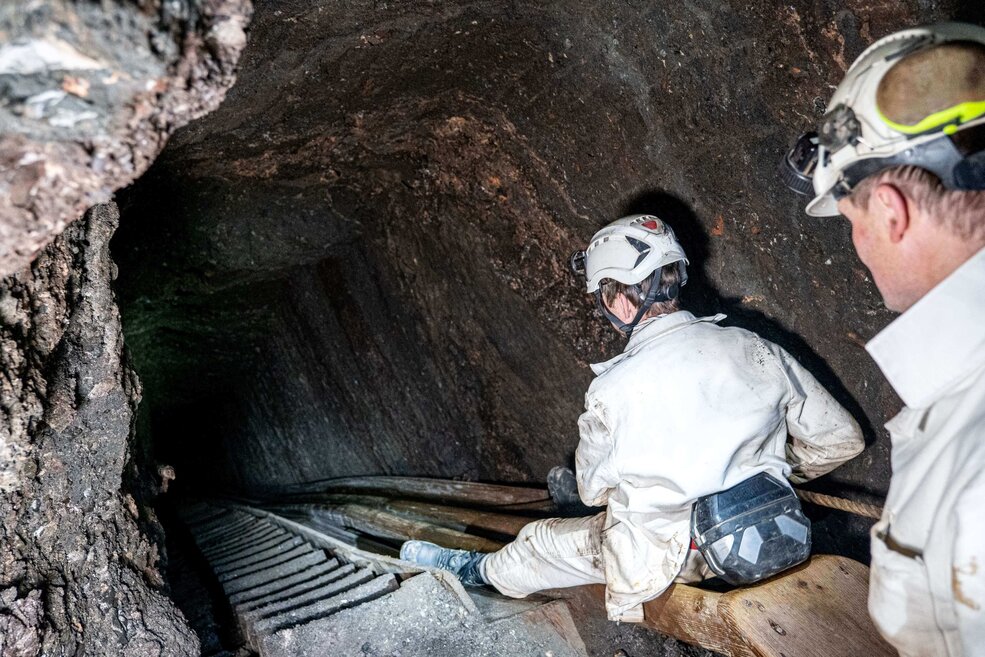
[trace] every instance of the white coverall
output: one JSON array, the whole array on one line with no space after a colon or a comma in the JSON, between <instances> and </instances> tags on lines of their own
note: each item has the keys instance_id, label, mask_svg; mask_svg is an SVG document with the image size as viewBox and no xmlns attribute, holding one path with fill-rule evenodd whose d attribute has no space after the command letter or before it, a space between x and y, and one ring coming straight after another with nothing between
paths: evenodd
<instances>
[{"instance_id":1,"label":"white coverall","mask_svg":"<svg viewBox=\"0 0 985 657\"><path fill-rule=\"evenodd\" d=\"M985 250L981 251L906 311L866 346L906 405L887 425L892 439L892 479L882 518L872 529L869 611L882 634L904 657L975 657L985 655Z\"/></svg>"},{"instance_id":2,"label":"white coverall","mask_svg":"<svg viewBox=\"0 0 985 657\"><path fill-rule=\"evenodd\" d=\"M576 453L576 475L581 499L590 506L607 505L607 512L594 517L537 521L525 527L514 542L484 560L484 575L501 593L518 598L539 590L605 582L608 618L636 623L643 619L642 603L659 595L677 578L689 582L710 574L701 556L690 548L690 511L695 499L729 488L763 471L798 483L826 473L863 450L863 440L858 425L824 388L783 349L746 330L716 326L725 316L701 318L684 311L641 322L621 355L592 367L597 376L586 394L586 412L579 418L580 440Z\"/></svg>"}]
</instances>

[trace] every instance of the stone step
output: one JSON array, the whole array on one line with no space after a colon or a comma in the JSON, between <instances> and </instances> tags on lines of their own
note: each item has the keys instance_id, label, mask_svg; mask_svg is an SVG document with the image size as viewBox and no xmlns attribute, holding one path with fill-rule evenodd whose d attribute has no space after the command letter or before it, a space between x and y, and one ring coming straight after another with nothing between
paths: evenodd
<instances>
[{"instance_id":1,"label":"stone step","mask_svg":"<svg viewBox=\"0 0 985 657\"><path fill-rule=\"evenodd\" d=\"M269 545L259 544L247 551L223 559L209 560L213 570L218 574L223 574L238 569L250 566L288 551L301 544L308 545L302 537L289 535L278 542Z\"/></svg>"},{"instance_id":2,"label":"stone step","mask_svg":"<svg viewBox=\"0 0 985 657\"><path fill-rule=\"evenodd\" d=\"M275 527L261 533L245 544L239 543L227 546L221 550L215 550L207 554L207 558L216 565L242 558L248 554L267 549L292 538L295 535Z\"/></svg>"},{"instance_id":3,"label":"stone step","mask_svg":"<svg viewBox=\"0 0 985 657\"><path fill-rule=\"evenodd\" d=\"M249 513L244 513L241 511L230 511L226 510L200 521L191 523L190 527L195 531L205 534L230 525L230 524L244 520L256 520L257 517Z\"/></svg>"},{"instance_id":4,"label":"stone step","mask_svg":"<svg viewBox=\"0 0 985 657\"><path fill-rule=\"evenodd\" d=\"M233 606L247 604L266 596L274 595L280 591L300 584L337 570L341 567L338 560L334 558L320 564L308 568L288 577L229 596L229 601Z\"/></svg>"},{"instance_id":5,"label":"stone step","mask_svg":"<svg viewBox=\"0 0 985 657\"><path fill-rule=\"evenodd\" d=\"M274 539L282 540L292 534L276 526L269 525L260 527L256 531L232 541L215 546L211 549L202 551L205 556L211 560L225 559L241 553L262 543L266 543L265 547L272 545Z\"/></svg>"},{"instance_id":6,"label":"stone step","mask_svg":"<svg viewBox=\"0 0 985 657\"><path fill-rule=\"evenodd\" d=\"M348 576L357 571L356 565L346 564L317 576L285 588L281 588L268 594L234 606L234 612L241 615L255 609L290 599L296 596L305 594L312 590L326 585Z\"/></svg>"},{"instance_id":7,"label":"stone step","mask_svg":"<svg viewBox=\"0 0 985 657\"><path fill-rule=\"evenodd\" d=\"M258 521L254 520L250 522L234 529L230 532L214 535L209 538L205 538L199 534L192 532L199 549L205 552L217 550L245 537L259 534L271 525L265 521Z\"/></svg>"},{"instance_id":8,"label":"stone step","mask_svg":"<svg viewBox=\"0 0 985 657\"><path fill-rule=\"evenodd\" d=\"M217 574L219 579L222 583L236 580L242 577L251 575L266 571L271 569L294 558L298 558L315 551L308 543L303 542L287 550L279 552L268 558L262 561L243 566L239 568L228 570Z\"/></svg>"},{"instance_id":9,"label":"stone step","mask_svg":"<svg viewBox=\"0 0 985 657\"><path fill-rule=\"evenodd\" d=\"M255 517L247 517L209 531L197 531L193 529L192 532L200 549L208 549L215 545L227 542L232 538L241 536L256 528L259 522Z\"/></svg>"},{"instance_id":10,"label":"stone step","mask_svg":"<svg viewBox=\"0 0 985 657\"><path fill-rule=\"evenodd\" d=\"M399 585L395 575L385 574L374 578L364 584L330 597L299 608L295 608L280 614L256 621L249 629L250 636L257 642L264 636L280 630L308 622L369 601L397 590Z\"/></svg>"},{"instance_id":11,"label":"stone step","mask_svg":"<svg viewBox=\"0 0 985 657\"><path fill-rule=\"evenodd\" d=\"M356 569L347 575L337 579L332 583L312 588L305 592L279 601L272 602L243 613L241 617L246 624L250 624L262 619L280 615L288 611L309 605L313 603L342 593L374 579L374 574L366 569Z\"/></svg>"},{"instance_id":12,"label":"stone step","mask_svg":"<svg viewBox=\"0 0 985 657\"><path fill-rule=\"evenodd\" d=\"M310 567L328 561L323 551L318 550L260 572L223 583L223 588L227 595L231 595L286 578Z\"/></svg>"}]
</instances>

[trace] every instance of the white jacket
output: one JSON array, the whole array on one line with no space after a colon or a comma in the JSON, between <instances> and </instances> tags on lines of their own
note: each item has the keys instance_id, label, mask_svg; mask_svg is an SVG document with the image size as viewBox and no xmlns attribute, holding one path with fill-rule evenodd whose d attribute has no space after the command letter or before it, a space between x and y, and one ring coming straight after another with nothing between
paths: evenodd
<instances>
[{"instance_id":1,"label":"white jacket","mask_svg":"<svg viewBox=\"0 0 985 657\"><path fill-rule=\"evenodd\" d=\"M882 634L903 656L974 657L985 655L985 249L931 291L869 343L868 349L907 406L886 425L891 434L893 475L882 518L873 528L869 611Z\"/></svg>"},{"instance_id":2,"label":"white jacket","mask_svg":"<svg viewBox=\"0 0 985 657\"><path fill-rule=\"evenodd\" d=\"M692 503L699 497L726 489L762 471L797 483L822 475L861 452L864 443L854 419L785 350L744 329L717 327L724 315L698 319L688 312L679 312L640 323L621 356L592 367L597 375L586 395L586 412L579 418L580 440L576 453L577 479L581 498L587 505L609 505L602 543L609 619L642 621L641 603L660 594L680 572L690 545L689 521Z\"/></svg>"}]
</instances>

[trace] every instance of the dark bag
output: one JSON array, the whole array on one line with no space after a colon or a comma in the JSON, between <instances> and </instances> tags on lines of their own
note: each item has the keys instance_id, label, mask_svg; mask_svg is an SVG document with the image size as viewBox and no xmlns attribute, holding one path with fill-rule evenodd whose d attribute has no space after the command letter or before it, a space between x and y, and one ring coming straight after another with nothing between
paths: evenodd
<instances>
[{"instance_id":1,"label":"dark bag","mask_svg":"<svg viewBox=\"0 0 985 657\"><path fill-rule=\"evenodd\" d=\"M760 473L724 491L699 498L693 506L691 521L691 536L713 572L730 584L737 585L749 584L762 580L805 561L810 555L811 540L810 523L804 515L798 499L789 485L766 473Z\"/></svg>"}]
</instances>

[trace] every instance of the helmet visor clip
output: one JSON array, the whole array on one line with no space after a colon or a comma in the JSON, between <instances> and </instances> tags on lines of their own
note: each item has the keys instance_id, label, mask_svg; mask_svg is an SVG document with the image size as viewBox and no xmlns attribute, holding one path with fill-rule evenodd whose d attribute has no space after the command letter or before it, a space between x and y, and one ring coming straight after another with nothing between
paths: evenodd
<instances>
[{"instance_id":1,"label":"helmet visor clip","mask_svg":"<svg viewBox=\"0 0 985 657\"><path fill-rule=\"evenodd\" d=\"M843 104L839 104L822 119L819 138L820 142L828 151L835 153L847 145L855 145L861 134L861 125L853 110Z\"/></svg>"}]
</instances>

